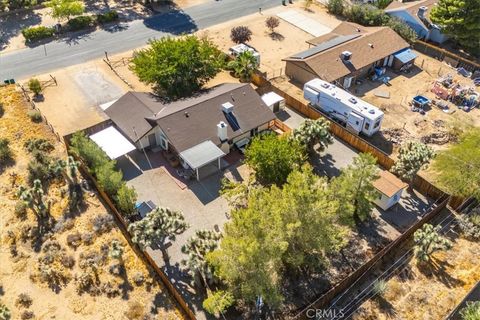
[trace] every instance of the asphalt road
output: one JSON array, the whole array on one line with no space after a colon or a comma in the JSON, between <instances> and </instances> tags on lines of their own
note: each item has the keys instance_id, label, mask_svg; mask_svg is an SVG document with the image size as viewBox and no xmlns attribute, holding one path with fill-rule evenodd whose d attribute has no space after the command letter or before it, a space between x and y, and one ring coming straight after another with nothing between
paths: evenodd
<instances>
[{"instance_id":1,"label":"asphalt road","mask_svg":"<svg viewBox=\"0 0 480 320\"><path fill-rule=\"evenodd\" d=\"M209 2L188 8L183 11L175 11L157 15L144 19L122 24L120 28L111 28L107 30L100 30L90 33L77 34L63 39L36 46L15 51L0 55L0 80L13 78L20 79L30 76L45 73L60 68L81 63L104 56L105 50L112 54L130 50L145 45L149 38L158 38L168 35L178 35L191 32L257 12L259 8L266 9L281 5L281 0L223 0L219 1L209 0Z\"/></svg>"}]
</instances>

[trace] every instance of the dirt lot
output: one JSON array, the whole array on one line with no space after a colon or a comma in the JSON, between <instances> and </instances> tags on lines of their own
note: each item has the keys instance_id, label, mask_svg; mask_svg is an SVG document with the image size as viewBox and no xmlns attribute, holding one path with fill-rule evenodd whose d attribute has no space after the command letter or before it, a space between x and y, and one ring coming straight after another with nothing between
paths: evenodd
<instances>
[{"instance_id":1,"label":"dirt lot","mask_svg":"<svg viewBox=\"0 0 480 320\"><path fill-rule=\"evenodd\" d=\"M279 28L275 29L276 33L272 35L265 25L265 20L270 16L275 16L279 13L289 10L294 10L299 12L303 15L315 19L331 29L335 27L342 22L326 12L324 7L317 5L312 5L308 10L304 10L304 1L300 1L286 7L278 7L263 11L261 15L258 13L215 26L199 32L209 37L225 52L234 45L230 38L230 31L232 27L243 25L248 26L253 32L251 41L247 43L260 52L261 60L260 71L268 73L269 77L275 75L279 75L284 68L284 63L282 59L300 51L308 49L307 40L314 38L312 35L279 18L280 22Z\"/></svg>"},{"instance_id":2,"label":"dirt lot","mask_svg":"<svg viewBox=\"0 0 480 320\"><path fill-rule=\"evenodd\" d=\"M24 142L29 138L42 137L51 142L55 148L49 155L53 157L66 158L64 147L56 141L53 135L45 125L32 123L27 115L28 107L14 86L0 88L0 101L4 104L5 114L0 119L0 137L9 138L14 157L14 163L10 163L0 175L0 229L1 241L0 300L12 311L12 319L19 319L24 311L32 311L37 319L137 319L148 313L155 319L183 319L166 290L149 273L142 261L138 258L114 223L111 230L103 233L93 231L92 219L102 214L110 215L94 193L86 193L86 204L82 210L73 212L66 209L68 199L61 195L66 183L61 179L54 180L46 189L45 193L52 203L50 213L54 221L51 225L56 226L53 230L40 222L29 208L23 217L14 213L17 200L15 194L19 185L26 184L27 166L32 157L24 149ZM104 263L97 271L96 289L82 294L77 293L79 282L78 277L84 272L81 266L82 256L88 253L100 252L102 247L108 248L114 238L124 246L123 258L125 271L116 276L109 272L109 267L113 261L106 255ZM43 282L39 272L39 258L45 255L42 245L47 242L59 244L63 257L73 258L73 265L62 261L52 266L57 272L61 272L63 279L56 284ZM91 243L85 237L76 249L67 245L66 237L77 232L82 235L92 234ZM22 306L16 303L18 296L24 292L32 299L31 306ZM134 280L142 275L144 279L143 283L136 284Z\"/></svg>"},{"instance_id":3,"label":"dirt lot","mask_svg":"<svg viewBox=\"0 0 480 320\"><path fill-rule=\"evenodd\" d=\"M383 150L395 157L401 142L410 139L421 140L427 138L436 138L436 140L429 140L425 141L436 150L444 149L455 140L453 135L457 130L471 125L480 127L480 109L474 109L467 113L459 109L450 102L448 114L433 106L423 115L417 112L412 112L409 103L415 95L423 95L431 99L435 98L434 93L430 92L433 82L439 77L451 74L455 80L464 85L472 86L471 80L463 77L444 63L417 52L416 66L410 74L396 74L391 71L386 72L391 78L389 86L369 80L363 80L362 85L353 85L350 92L380 108L386 113L382 126L381 134L376 135L369 140ZM272 79L272 83L299 100L308 103L303 97L303 93L300 85L291 82L283 76ZM384 98L374 95L379 91L389 94L391 98ZM435 133L439 137L434 137Z\"/></svg>"},{"instance_id":4,"label":"dirt lot","mask_svg":"<svg viewBox=\"0 0 480 320\"><path fill-rule=\"evenodd\" d=\"M444 319L466 295L480 279L480 243L468 241L464 239L456 239L452 249L446 252L436 253L434 256L438 265L445 267L431 276L420 270L413 259L408 266L410 277L401 278L397 276L388 281L385 296L385 302L369 300L363 304L359 312L354 316L354 320L381 319L398 319L411 320L422 319L429 320Z\"/></svg>"}]
</instances>

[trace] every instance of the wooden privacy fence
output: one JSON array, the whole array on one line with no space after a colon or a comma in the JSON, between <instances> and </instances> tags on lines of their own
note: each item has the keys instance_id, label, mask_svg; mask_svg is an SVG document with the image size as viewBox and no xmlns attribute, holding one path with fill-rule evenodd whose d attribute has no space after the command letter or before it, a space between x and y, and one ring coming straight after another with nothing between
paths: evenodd
<instances>
[{"instance_id":1,"label":"wooden privacy fence","mask_svg":"<svg viewBox=\"0 0 480 320\"><path fill-rule=\"evenodd\" d=\"M414 49L427 55L440 60L441 61L445 60L450 63L454 67L462 67L472 72L476 70L480 70L480 64L476 63L458 55L438 47L428 43L418 40L413 43Z\"/></svg>"},{"instance_id":2,"label":"wooden privacy fence","mask_svg":"<svg viewBox=\"0 0 480 320\"><path fill-rule=\"evenodd\" d=\"M337 296L343 292L349 287L353 285L358 279L365 276L372 271L378 262L390 259L389 255L401 246L420 228L446 207L449 201L449 197L445 195L438 201L440 201L439 205L433 209L424 216L397 238L386 246L371 259L361 266L348 276L342 280L312 303L305 307L300 309L293 319L308 319L306 312L311 309L322 309L328 307L330 302Z\"/></svg>"},{"instance_id":3,"label":"wooden privacy fence","mask_svg":"<svg viewBox=\"0 0 480 320\"><path fill-rule=\"evenodd\" d=\"M82 159L73 154L72 155L80 164L79 168L84 177L87 177L88 180L92 181L100 197L113 213L124 236L130 245L139 257L154 270L161 280L164 285L177 302L181 309L187 316L191 320L197 320L193 312L187 304L180 293L175 288L166 275L147 252L140 249L137 245L132 242L128 229L128 224L121 213L117 209L110 198L101 188L96 180L92 175L85 164ZM64 141L68 141L68 136Z\"/></svg>"}]
</instances>

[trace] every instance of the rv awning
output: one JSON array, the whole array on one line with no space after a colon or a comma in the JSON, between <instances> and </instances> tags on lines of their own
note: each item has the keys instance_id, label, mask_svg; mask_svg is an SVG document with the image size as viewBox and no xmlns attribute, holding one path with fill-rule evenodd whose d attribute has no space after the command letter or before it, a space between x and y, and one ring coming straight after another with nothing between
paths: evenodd
<instances>
[{"instance_id":1,"label":"rv awning","mask_svg":"<svg viewBox=\"0 0 480 320\"><path fill-rule=\"evenodd\" d=\"M408 49L404 49L396 53L394 53L394 57L401 61L404 64L409 62L415 59L417 56L411 49L407 48Z\"/></svg>"},{"instance_id":2,"label":"rv awning","mask_svg":"<svg viewBox=\"0 0 480 320\"><path fill-rule=\"evenodd\" d=\"M112 126L111 126L103 130L90 136L90 137L111 159L115 159L121 156L126 154L131 151L137 148L128 140L117 130Z\"/></svg>"},{"instance_id":3,"label":"rv awning","mask_svg":"<svg viewBox=\"0 0 480 320\"><path fill-rule=\"evenodd\" d=\"M269 92L265 94L261 96L261 97L263 101L267 106L271 106L278 102L285 100L284 99L284 98L274 92Z\"/></svg>"},{"instance_id":4,"label":"rv awning","mask_svg":"<svg viewBox=\"0 0 480 320\"><path fill-rule=\"evenodd\" d=\"M179 154L182 159L193 169L197 169L222 157L226 154L211 141L207 140L184 151Z\"/></svg>"}]
</instances>

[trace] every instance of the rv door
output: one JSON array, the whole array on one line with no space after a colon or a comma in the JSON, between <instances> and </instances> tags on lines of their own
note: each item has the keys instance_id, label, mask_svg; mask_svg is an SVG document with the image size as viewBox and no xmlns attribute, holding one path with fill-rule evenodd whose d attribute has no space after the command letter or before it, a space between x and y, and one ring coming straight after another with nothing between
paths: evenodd
<instances>
[{"instance_id":1,"label":"rv door","mask_svg":"<svg viewBox=\"0 0 480 320\"><path fill-rule=\"evenodd\" d=\"M345 77L344 80L343 87L346 89L350 88L350 85L351 87L353 77Z\"/></svg>"},{"instance_id":2,"label":"rv door","mask_svg":"<svg viewBox=\"0 0 480 320\"><path fill-rule=\"evenodd\" d=\"M362 130L364 119L364 118L352 112L348 114L347 121L347 129L348 129L356 133L357 134L361 132Z\"/></svg>"}]
</instances>

